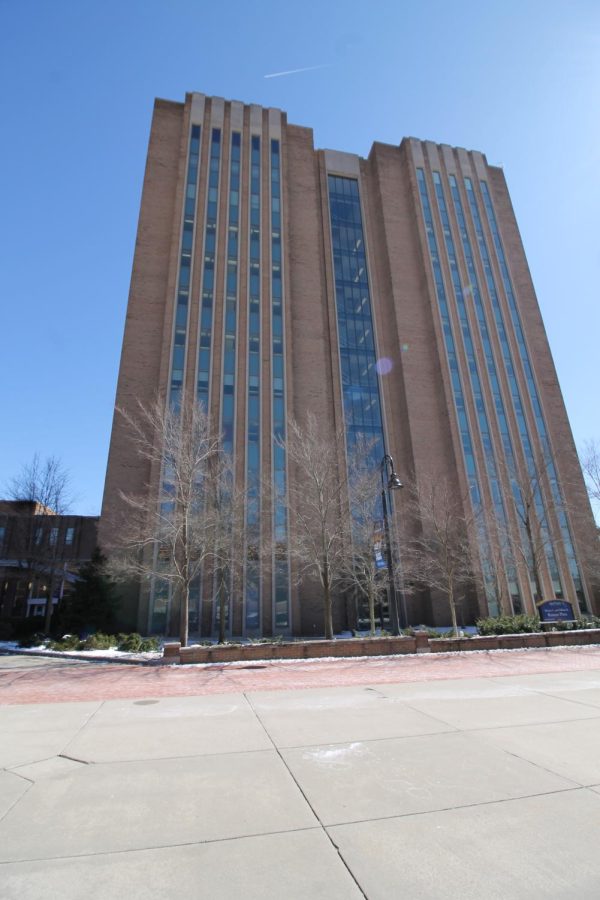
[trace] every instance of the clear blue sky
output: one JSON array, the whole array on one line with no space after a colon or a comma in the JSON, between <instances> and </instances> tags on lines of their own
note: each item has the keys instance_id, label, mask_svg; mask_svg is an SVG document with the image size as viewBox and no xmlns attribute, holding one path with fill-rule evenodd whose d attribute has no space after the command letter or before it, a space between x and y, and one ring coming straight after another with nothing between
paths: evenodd
<instances>
[{"instance_id":1,"label":"clear blue sky","mask_svg":"<svg viewBox=\"0 0 600 900\"><path fill-rule=\"evenodd\" d=\"M0 485L36 452L58 455L72 474L79 514L99 513L152 107L155 96L181 101L192 90L287 110L289 121L314 128L316 146L367 154L373 139L396 144L407 135L485 151L490 163L504 166L577 444L600 435L600 5L597 0L508 0L484 3L388 0L277 2L174 0L37 0L0 0L0 320L1 354ZM267 80L266 74L313 66L325 67Z\"/></svg>"}]
</instances>

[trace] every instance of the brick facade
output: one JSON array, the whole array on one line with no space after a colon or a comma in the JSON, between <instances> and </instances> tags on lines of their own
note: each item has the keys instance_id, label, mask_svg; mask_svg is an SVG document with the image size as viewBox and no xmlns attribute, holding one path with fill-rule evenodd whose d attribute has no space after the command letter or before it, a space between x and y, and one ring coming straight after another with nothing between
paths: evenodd
<instances>
[{"instance_id":1,"label":"brick facade","mask_svg":"<svg viewBox=\"0 0 600 900\"><path fill-rule=\"evenodd\" d=\"M237 478L244 478L246 455L249 202L249 149L252 134L261 137L261 473L264 484L271 480L271 358L269 204L269 142L276 138L281 148L282 256L286 413L299 419L310 409L328 437L344 424L327 177L332 174L359 181L377 356L391 361L390 371L379 378L386 449L393 454L400 476L407 484L435 473L455 485L460 496L467 496L469 488L428 243L417 182L417 169L423 169L429 191L483 505L491 532L495 528L484 441L477 423L480 410L469 383L469 367L458 313L453 303L450 263L444 251L444 231L434 199L432 172L441 174L450 208L449 176L459 180L465 209L464 178L470 178L475 186L482 219L486 217L478 183L484 179L490 190L526 339L583 585L579 601L548 484L544 490L548 520L565 598L594 609L593 587L586 577L585 550L593 540L593 523L562 398L502 170L489 166L483 155L409 138L396 147L375 142L367 160L339 152L315 150L311 129L288 124L284 113L190 93L183 104L157 100L152 124L116 400L116 406L130 410L157 397L167 400L174 322L188 142L191 122L202 127L185 370L185 392L195 391L204 236L211 130L221 130L221 151L212 330L210 412L219 422L222 373L230 136L235 129L241 133L240 219L235 428ZM101 544L109 551L124 513L118 492L156 491L158 475L135 456L121 418L115 414L100 527ZM492 442L513 541L520 539L494 403L474 311L469 301L469 316ZM488 222L485 231L510 342L515 372L533 452L543 452L533 407ZM298 587L292 565L290 584L291 634L313 636L322 632L319 590L307 581ZM516 459L522 471L528 469L497 331L490 326L491 340ZM448 623L443 599L421 595L408 599L409 622ZM152 628L149 590L132 588L129 612L143 632ZM271 575L268 565L263 572L261 632L274 633ZM202 588L200 631L208 635L213 629L213 590L208 577ZM465 623L488 611L486 595L481 588L465 599L460 614ZM523 563L516 562L522 608L534 610L532 587ZM471 289L457 221L450 215L462 286ZM233 604L233 634L244 634L243 591L241 585ZM340 629L353 624L351 606L341 598L335 608L335 626ZM478 278L490 325L493 320L481 256L475 254ZM400 498L395 502L398 529L413 528ZM548 596L554 589L546 563L541 577ZM270 519L263 515L262 533L265 546L270 539ZM467 227L473 248L478 244L471 218Z\"/></svg>"}]
</instances>

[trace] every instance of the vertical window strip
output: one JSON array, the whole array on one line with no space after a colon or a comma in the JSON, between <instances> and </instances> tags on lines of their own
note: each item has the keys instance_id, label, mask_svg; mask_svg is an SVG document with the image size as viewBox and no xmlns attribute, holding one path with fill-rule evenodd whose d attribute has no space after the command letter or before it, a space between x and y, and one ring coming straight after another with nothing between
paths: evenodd
<instances>
[{"instance_id":1,"label":"vertical window strip","mask_svg":"<svg viewBox=\"0 0 600 900\"><path fill-rule=\"evenodd\" d=\"M246 533L247 537L245 583L245 629L257 632L260 628L260 427L260 255L261 248L260 231L261 208L260 203L261 179L261 141L259 136L251 134L250 171L249 252L248 303L248 364L246 478L247 493L246 516Z\"/></svg>"},{"instance_id":2,"label":"vertical window strip","mask_svg":"<svg viewBox=\"0 0 600 900\"><path fill-rule=\"evenodd\" d=\"M480 338L486 364L490 388L493 396L497 422L505 458L508 464L508 474L513 495L522 510L522 500L515 477L516 465L513 446L501 389L484 306L482 298L470 240L467 229L465 216L455 175L449 174L449 183L462 244L463 254L469 279L469 283L463 293L471 295L478 325ZM521 612L521 600L512 551L506 565L514 611ZM521 531L521 539L526 541L521 517L518 518ZM507 523L505 510L501 520L506 529Z\"/></svg>"},{"instance_id":3,"label":"vertical window strip","mask_svg":"<svg viewBox=\"0 0 600 900\"><path fill-rule=\"evenodd\" d=\"M179 409L182 397L187 336L189 305L192 271L192 259L194 246L197 190L200 150L201 126L192 124L190 133L186 179L176 304L169 390L169 405L175 409ZM166 580L156 578L152 580L150 601L151 607L151 629L156 632L165 631L167 624L168 611L170 600L170 588Z\"/></svg>"},{"instance_id":4,"label":"vertical window strip","mask_svg":"<svg viewBox=\"0 0 600 900\"><path fill-rule=\"evenodd\" d=\"M280 141L272 139L270 148L271 202L271 313L272 335L272 441L274 492L274 531L275 543L274 580L275 629L287 629L290 625L289 600L289 575L287 541L287 511L286 507L287 479L285 450L281 445L286 436L285 419L285 382L282 257L281 204L281 166Z\"/></svg>"},{"instance_id":5,"label":"vertical window strip","mask_svg":"<svg viewBox=\"0 0 600 900\"><path fill-rule=\"evenodd\" d=\"M228 455L233 455L233 444L235 409L235 384L236 362L239 249L239 213L241 149L241 133L233 132L231 136L231 144L228 219L227 260L225 294L225 312L221 425L223 436L223 449Z\"/></svg>"},{"instance_id":6,"label":"vertical window strip","mask_svg":"<svg viewBox=\"0 0 600 900\"><path fill-rule=\"evenodd\" d=\"M204 259L201 292L197 383L197 399L209 411L209 391L213 322L214 284L215 279L218 205L221 149L221 130L213 127L211 137L205 226Z\"/></svg>"},{"instance_id":7,"label":"vertical window strip","mask_svg":"<svg viewBox=\"0 0 600 900\"><path fill-rule=\"evenodd\" d=\"M550 539L546 511L537 476L536 460L526 419L509 341L487 244L471 178L465 177L464 181L488 290L508 381L518 429L529 475L536 482L534 496L535 512L547 537L546 555L553 586L556 596L563 596L562 585L556 555ZM566 520L562 521L559 513L559 522L564 542L566 525L568 542L565 546L570 570L574 580L581 608L585 610L585 601ZM522 519L524 514L521 492L516 480L512 485L515 501ZM548 472L551 482L557 477L552 460L548 457ZM549 446L541 434L545 455L549 454ZM564 510L559 508L564 519Z\"/></svg>"},{"instance_id":8,"label":"vertical window strip","mask_svg":"<svg viewBox=\"0 0 600 900\"><path fill-rule=\"evenodd\" d=\"M171 363L171 374L169 400L171 406L178 408L181 402L181 396L183 388L189 302L191 283L192 259L195 231L195 220L197 187L200 151L200 143L201 129L199 125L192 125L190 134L184 205L176 305L174 334Z\"/></svg>"},{"instance_id":9,"label":"vertical window strip","mask_svg":"<svg viewBox=\"0 0 600 900\"><path fill-rule=\"evenodd\" d=\"M329 206L334 273L336 311L343 411L347 451L351 453L362 438L373 444L370 450L370 463L375 467L379 466L385 452L385 443L377 362L365 242L362 219L358 179L328 175ZM373 513L378 517L384 513L379 500Z\"/></svg>"},{"instance_id":10,"label":"vertical window strip","mask_svg":"<svg viewBox=\"0 0 600 900\"><path fill-rule=\"evenodd\" d=\"M530 400L534 415L537 429L546 459L546 467L569 568L582 611L587 612L587 606L581 578L566 513L564 507L564 502L550 448L550 444L525 338L509 271L487 182L480 181L483 201L495 248L501 275L522 364Z\"/></svg>"},{"instance_id":11,"label":"vertical window strip","mask_svg":"<svg viewBox=\"0 0 600 900\"><path fill-rule=\"evenodd\" d=\"M492 435L479 370L460 274L456 251L450 225L450 221L441 179L439 172L433 171L433 181L445 243L447 260L449 265L457 312L461 328L462 342L467 360L473 399L483 449L493 506L504 535L507 533L507 518L498 473ZM514 571L514 563L509 548L505 545L503 554L506 571ZM491 613L496 615L500 612L497 601L492 604ZM490 559L489 564L494 568L494 561Z\"/></svg>"},{"instance_id":12,"label":"vertical window strip","mask_svg":"<svg viewBox=\"0 0 600 900\"><path fill-rule=\"evenodd\" d=\"M452 325L447 301L429 197L423 169L417 168L418 183L436 291L437 298L449 367L454 400L465 461L466 474L470 487L472 502L477 509L481 506L481 497L471 437L466 414L466 408L453 334Z\"/></svg>"},{"instance_id":13,"label":"vertical window strip","mask_svg":"<svg viewBox=\"0 0 600 900\"><path fill-rule=\"evenodd\" d=\"M546 459L548 477L570 571L575 587L581 610L587 612L587 605L581 577L575 553L557 473L552 456L547 429L541 407L519 313L506 260L489 189L486 181L481 180L480 184L488 222L492 235L508 305L524 372L530 400L533 410L537 428Z\"/></svg>"},{"instance_id":14,"label":"vertical window strip","mask_svg":"<svg viewBox=\"0 0 600 900\"><path fill-rule=\"evenodd\" d=\"M223 337L223 367L221 405L221 427L223 452L233 459L234 453L235 390L237 331L238 279L239 255L239 219L241 167L241 133L233 131L231 135L226 256L225 298ZM230 599L232 595L232 571L226 566L218 590L225 590L225 630L231 630L230 609ZM221 606L220 602L214 602L214 630L219 631L220 624ZM222 490L229 490L229 486L225 485Z\"/></svg>"},{"instance_id":15,"label":"vertical window strip","mask_svg":"<svg viewBox=\"0 0 600 900\"><path fill-rule=\"evenodd\" d=\"M481 493L460 372L448 303L444 283L433 218L424 170L417 167L417 178L437 298L452 388L458 427L462 446L466 474L473 506L476 511L482 510ZM495 603L494 577L489 563L491 556L488 537L484 522L478 515L478 534L487 601L492 608Z\"/></svg>"},{"instance_id":16,"label":"vertical window strip","mask_svg":"<svg viewBox=\"0 0 600 900\"><path fill-rule=\"evenodd\" d=\"M339 348L346 437L349 451L361 435L374 440L373 460L377 465L385 453L380 394L369 285L358 181L354 179L329 175L328 180Z\"/></svg>"}]
</instances>

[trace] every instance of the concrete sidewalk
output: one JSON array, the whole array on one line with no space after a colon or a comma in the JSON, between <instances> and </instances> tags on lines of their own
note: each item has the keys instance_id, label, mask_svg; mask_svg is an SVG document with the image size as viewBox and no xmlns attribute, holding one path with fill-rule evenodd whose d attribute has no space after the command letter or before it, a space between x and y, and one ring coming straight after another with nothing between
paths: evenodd
<instances>
[{"instance_id":1,"label":"concrete sidewalk","mask_svg":"<svg viewBox=\"0 0 600 900\"><path fill-rule=\"evenodd\" d=\"M600 670L567 672L227 694L0 706L0 897L5 898L152 898L232 898L236 900L392 898L596 898L600 893L598 826L600 819Z\"/></svg>"}]
</instances>

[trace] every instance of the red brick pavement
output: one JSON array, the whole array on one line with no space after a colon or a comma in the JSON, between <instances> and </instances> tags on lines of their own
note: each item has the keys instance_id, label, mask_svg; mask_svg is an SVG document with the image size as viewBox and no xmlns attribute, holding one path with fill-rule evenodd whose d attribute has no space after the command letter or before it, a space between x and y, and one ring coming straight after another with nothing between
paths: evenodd
<instances>
[{"instance_id":1,"label":"red brick pavement","mask_svg":"<svg viewBox=\"0 0 600 900\"><path fill-rule=\"evenodd\" d=\"M589 670L600 670L600 646L589 646L506 652L498 651L470 653L322 660L283 663L274 661L244 665L218 664L203 666L159 666L151 667L113 664L85 663L58 665L56 661L11 669L9 665L0 669L0 704L44 703L118 699L137 699L170 696L189 696L219 693L298 689L421 681Z\"/></svg>"}]
</instances>

